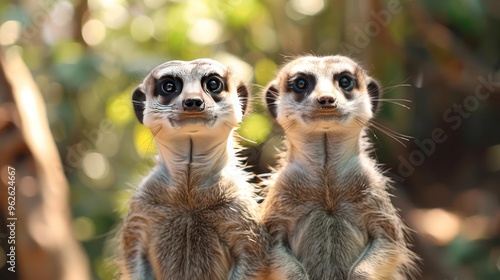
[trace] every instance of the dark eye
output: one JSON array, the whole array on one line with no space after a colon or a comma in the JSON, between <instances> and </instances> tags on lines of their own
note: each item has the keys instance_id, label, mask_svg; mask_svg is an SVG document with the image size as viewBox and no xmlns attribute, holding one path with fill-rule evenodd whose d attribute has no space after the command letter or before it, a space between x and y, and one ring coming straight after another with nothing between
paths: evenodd
<instances>
[{"instance_id":1,"label":"dark eye","mask_svg":"<svg viewBox=\"0 0 500 280\"><path fill-rule=\"evenodd\" d=\"M338 81L338 83L341 89L342 89L345 91L350 91L354 88L355 84L355 82L351 77L347 76L342 76Z\"/></svg>"},{"instance_id":2,"label":"dark eye","mask_svg":"<svg viewBox=\"0 0 500 280\"><path fill-rule=\"evenodd\" d=\"M165 79L161 82L161 94L163 95L167 95L180 93L180 92L182 89L182 83L176 79L170 77Z\"/></svg>"},{"instance_id":3,"label":"dark eye","mask_svg":"<svg viewBox=\"0 0 500 280\"><path fill-rule=\"evenodd\" d=\"M214 76L207 78L204 86L207 92L213 94L218 94L222 92L224 88L224 86L223 82L220 77Z\"/></svg>"},{"instance_id":4,"label":"dark eye","mask_svg":"<svg viewBox=\"0 0 500 280\"><path fill-rule=\"evenodd\" d=\"M306 79L302 78L298 78L293 82L292 86L292 90L296 93L300 94L304 93L307 89L308 87L308 83Z\"/></svg>"},{"instance_id":5,"label":"dark eye","mask_svg":"<svg viewBox=\"0 0 500 280\"><path fill-rule=\"evenodd\" d=\"M166 93L170 93L175 92L176 88L174 83L170 81L166 82L165 81L162 85L162 90Z\"/></svg>"}]
</instances>

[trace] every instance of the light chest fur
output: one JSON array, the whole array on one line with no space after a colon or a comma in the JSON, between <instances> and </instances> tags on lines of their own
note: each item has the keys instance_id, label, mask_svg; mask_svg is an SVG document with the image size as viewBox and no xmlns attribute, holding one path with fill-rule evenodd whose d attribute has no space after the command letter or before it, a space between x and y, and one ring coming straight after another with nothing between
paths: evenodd
<instances>
[{"instance_id":1,"label":"light chest fur","mask_svg":"<svg viewBox=\"0 0 500 280\"><path fill-rule=\"evenodd\" d=\"M136 223L136 227L145 232L149 237L144 249L154 271L162 271L161 267L167 267L161 279L227 279L235 260L234 256L238 256L248 249L259 255L258 228L258 221L255 217L256 205L253 199L250 186L243 186L235 180L244 178L243 174L236 173L237 170L222 170L220 174L216 174L212 177L219 180L205 180L196 176L191 176L190 182L180 182L173 180L162 166L158 166L143 183L131 201L131 211L133 215L129 217L129 223ZM197 188L186 188L191 184Z\"/></svg>"}]
</instances>

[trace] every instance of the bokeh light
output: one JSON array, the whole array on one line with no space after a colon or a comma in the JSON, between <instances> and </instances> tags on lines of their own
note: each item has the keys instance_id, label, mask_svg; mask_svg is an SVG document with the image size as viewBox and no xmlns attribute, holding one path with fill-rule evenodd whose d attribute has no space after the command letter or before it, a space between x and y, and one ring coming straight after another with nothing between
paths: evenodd
<instances>
[{"instance_id":1,"label":"bokeh light","mask_svg":"<svg viewBox=\"0 0 500 280\"><path fill-rule=\"evenodd\" d=\"M72 224L73 232L77 240L84 241L88 240L95 236L95 224L91 218L87 217L78 217L74 219Z\"/></svg>"},{"instance_id":2,"label":"bokeh light","mask_svg":"<svg viewBox=\"0 0 500 280\"><path fill-rule=\"evenodd\" d=\"M110 168L108 159L101 154L93 152L92 153L88 153L84 156L83 161L83 169L86 175L91 178L95 180L101 180L107 176Z\"/></svg>"},{"instance_id":3,"label":"bokeh light","mask_svg":"<svg viewBox=\"0 0 500 280\"><path fill-rule=\"evenodd\" d=\"M217 43L220 39L222 32L223 28L220 23L215 20L207 18L203 18L195 20L189 31L187 35L191 42L202 45L213 44Z\"/></svg>"},{"instance_id":4,"label":"bokeh light","mask_svg":"<svg viewBox=\"0 0 500 280\"><path fill-rule=\"evenodd\" d=\"M73 20L74 12L74 8L72 3L68 1L58 1L57 2L54 6L50 16L51 21L55 24L59 26L64 26L71 23L72 18Z\"/></svg>"},{"instance_id":5,"label":"bokeh light","mask_svg":"<svg viewBox=\"0 0 500 280\"><path fill-rule=\"evenodd\" d=\"M18 21L13 20L9 20L2 23L1 22L0 29L0 45L4 45L5 46L13 44L19 39L21 31L21 23Z\"/></svg>"},{"instance_id":6,"label":"bokeh light","mask_svg":"<svg viewBox=\"0 0 500 280\"><path fill-rule=\"evenodd\" d=\"M238 130L238 134L242 136L244 140L248 142L247 145L257 145L262 143L269 135L272 129L272 125L269 119L265 116L261 114L254 113L244 119Z\"/></svg>"},{"instance_id":7,"label":"bokeh light","mask_svg":"<svg viewBox=\"0 0 500 280\"><path fill-rule=\"evenodd\" d=\"M133 119L135 119L135 115L133 109L131 105L130 96L133 89L129 87L124 93L113 98L109 101L106 107L106 114L107 118L111 120L114 124L122 126L128 124Z\"/></svg>"},{"instance_id":8,"label":"bokeh light","mask_svg":"<svg viewBox=\"0 0 500 280\"><path fill-rule=\"evenodd\" d=\"M133 20L131 24L130 31L131 35L133 39L139 42L144 42L148 40L153 36L155 28L155 26L153 22L149 17L145 16L140 16L133 19Z\"/></svg>"},{"instance_id":9,"label":"bokeh light","mask_svg":"<svg viewBox=\"0 0 500 280\"><path fill-rule=\"evenodd\" d=\"M297 12L308 16L312 16L320 12L324 7L324 0L290 0L290 2L295 11L297 11Z\"/></svg>"},{"instance_id":10,"label":"bokeh light","mask_svg":"<svg viewBox=\"0 0 500 280\"><path fill-rule=\"evenodd\" d=\"M126 25L129 19L129 12L125 6L117 3L115 3L104 9L100 10L102 13L102 18L103 22L108 28L115 29L119 29Z\"/></svg>"},{"instance_id":11,"label":"bokeh light","mask_svg":"<svg viewBox=\"0 0 500 280\"><path fill-rule=\"evenodd\" d=\"M422 210L413 210L410 216L416 226L418 231L427 234L431 237L428 241L438 245L445 245L451 242L458 234L460 230L460 226L461 222L458 216L443 209L432 209L426 210L420 209Z\"/></svg>"},{"instance_id":12,"label":"bokeh light","mask_svg":"<svg viewBox=\"0 0 500 280\"><path fill-rule=\"evenodd\" d=\"M157 149L155 141L154 143L154 138L150 130L145 126L141 124L136 124L134 127L134 143L137 151L141 158L143 158L157 154Z\"/></svg>"},{"instance_id":13,"label":"bokeh light","mask_svg":"<svg viewBox=\"0 0 500 280\"><path fill-rule=\"evenodd\" d=\"M84 24L82 28L82 34L83 38L88 45L93 46L100 44L105 38L106 34L106 28L102 22L96 19L91 19Z\"/></svg>"}]
</instances>

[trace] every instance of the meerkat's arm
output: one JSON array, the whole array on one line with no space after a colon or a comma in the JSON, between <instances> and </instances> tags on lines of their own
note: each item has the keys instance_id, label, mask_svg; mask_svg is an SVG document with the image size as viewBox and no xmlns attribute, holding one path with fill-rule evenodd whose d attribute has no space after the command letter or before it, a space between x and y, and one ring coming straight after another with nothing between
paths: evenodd
<instances>
[{"instance_id":1,"label":"meerkat's arm","mask_svg":"<svg viewBox=\"0 0 500 280\"><path fill-rule=\"evenodd\" d=\"M238 258L232 269L230 276L229 275L228 280L234 280L257 279L261 279L257 277L259 277L261 273L260 271L255 271L255 266L251 265L254 261L254 257L248 254L243 254L238 257Z\"/></svg>"},{"instance_id":2,"label":"meerkat's arm","mask_svg":"<svg viewBox=\"0 0 500 280\"><path fill-rule=\"evenodd\" d=\"M153 280L155 279L152 267L147 257L147 252L146 243L147 245L146 235L144 235L146 222L145 219L130 213L126 219L122 231L122 250L124 265L126 267L123 279L138 280Z\"/></svg>"},{"instance_id":3,"label":"meerkat's arm","mask_svg":"<svg viewBox=\"0 0 500 280\"><path fill-rule=\"evenodd\" d=\"M374 226L369 232L372 237L370 241L358 259L351 268L348 280L365 279L371 279L375 280L382 279L393 279L395 280L404 279L402 274L404 271L394 272L399 270L396 268L406 261L404 259L407 255L401 253L408 250L401 243L404 238L402 232L397 232L397 227L390 224L386 224L383 226Z\"/></svg>"},{"instance_id":4,"label":"meerkat's arm","mask_svg":"<svg viewBox=\"0 0 500 280\"><path fill-rule=\"evenodd\" d=\"M304 267L291 250L289 246L288 232L289 232L287 224L290 223L294 224L297 222L293 220L294 214L290 212L291 207L287 207L283 208L279 207L274 207L271 212L271 207L275 205L284 205L280 203L281 199L276 195L275 190L271 189L266 198L261 206L261 213L262 217L272 239L270 242L271 248L269 251L269 258L268 262L269 272L268 280L280 280L284 279L289 280L308 280L309 277Z\"/></svg>"},{"instance_id":5,"label":"meerkat's arm","mask_svg":"<svg viewBox=\"0 0 500 280\"><path fill-rule=\"evenodd\" d=\"M279 232L274 239L275 241L273 246L270 252L270 275L268 279L273 280L278 280L282 279L291 280L308 280L309 278L307 273L305 269L300 262L295 256L287 245L286 235L284 229L280 231L278 228L274 228L275 232Z\"/></svg>"},{"instance_id":6,"label":"meerkat's arm","mask_svg":"<svg viewBox=\"0 0 500 280\"><path fill-rule=\"evenodd\" d=\"M276 245L272 248L270 256L271 258L271 273L269 279L273 279L301 280L305 280L309 279L307 273L303 267L290 250L286 245L282 243Z\"/></svg>"},{"instance_id":7,"label":"meerkat's arm","mask_svg":"<svg viewBox=\"0 0 500 280\"><path fill-rule=\"evenodd\" d=\"M370 242L361 256L351 269L349 280L362 279L392 279L387 276L394 274L394 268L397 264L397 260L399 253L388 241L381 238L377 238Z\"/></svg>"},{"instance_id":8,"label":"meerkat's arm","mask_svg":"<svg viewBox=\"0 0 500 280\"><path fill-rule=\"evenodd\" d=\"M272 280L267 277L265 267L265 260L268 254L268 241L269 241L267 233L262 226L258 226L252 221L248 221L248 230L253 233L254 236L260 236L260 244L254 244L255 240L246 239L235 243L237 244L233 249L233 254L237 256L227 280L243 280L247 279L258 280Z\"/></svg>"}]
</instances>

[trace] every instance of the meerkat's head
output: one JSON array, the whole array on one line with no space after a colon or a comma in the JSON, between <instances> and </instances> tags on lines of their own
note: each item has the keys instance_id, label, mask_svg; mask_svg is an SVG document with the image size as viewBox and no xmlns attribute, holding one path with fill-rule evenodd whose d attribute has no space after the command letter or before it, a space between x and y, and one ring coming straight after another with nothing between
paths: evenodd
<instances>
[{"instance_id":1,"label":"meerkat's head","mask_svg":"<svg viewBox=\"0 0 500 280\"><path fill-rule=\"evenodd\" d=\"M362 129L374 115L377 108L380 91L377 82L367 75L362 67L348 57L340 56L330 56L322 57L306 56L295 59L284 66L279 72L276 79L269 84L265 92L266 103L270 113L282 127L298 129L303 132L341 132L356 129Z\"/></svg>"},{"instance_id":2,"label":"meerkat's head","mask_svg":"<svg viewBox=\"0 0 500 280\"><path fill-rule=\"evenodd\" d=\"M162 64L153 69L133 93L132 98L135 113L139 121L152 129L159 128L165 131L175 130L175 133L183 132L189 134L208 132L213 133L218 133L220 129L231 130L240 122L247 106L248 90L246 85L241 81L224 65L211 59L199 59L191 61L170 61Z\"/></svg>"}]
</instances>

